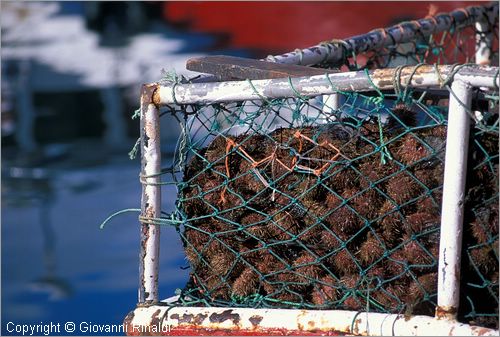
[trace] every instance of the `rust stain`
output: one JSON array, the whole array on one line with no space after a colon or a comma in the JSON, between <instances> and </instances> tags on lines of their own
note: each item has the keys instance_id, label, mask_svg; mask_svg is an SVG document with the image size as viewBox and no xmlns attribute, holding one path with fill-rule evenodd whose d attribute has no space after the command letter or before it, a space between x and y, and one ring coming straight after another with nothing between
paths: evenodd
<instances>
[{"instance_id":1,"label":"rust stain","mask_svg":"<svg viewBox=\"0 0 500 337\"><path fill-rule=\"evenodd\" d=\"M450 316L454 317L457 313L457 308L455 307L444 308L437 305L435 313L437 319L449 318Z\"/></svg>"},{"instance_id":2,"label":"rust stain","mask_svg":"<svg viewBox=\"0 0 500 337\"><path fill-rule=\"evenodd\" d=\"M421 66L417 68L409 66L403 69L401 73L401 77L400 81L402 85L406 85L407 77L412 75L412 81L418 84L423 83L423 74L429 73L431 71L430 66ZM383 88L392 85L396 75L394 69L376 69L371 75L372 80L380 87Z\"/></svg>"},{"instance_id":3,"label":"rust stain","mask_svg":"<svg viewBox=\"0 0 500 337\"><path fill-rule=\"evenodd\" d=\"M227 336L344 336L345 333L333 330L329 331L315 331L313 332L297 330L291 330L282 328L272 329L267 328L254 330L242 329L218 329L200 328L193 326L174 327L167 333L163 333L164 335L177 336L204 336L208 335Z\"/></svg>"},{"instance_id":4,"label":"rust stain","mask_svg":"<svg viewBox=\"0 0 500 337\"><path fill-rule=\"evenodd\" d=\"M128 313L124 319L124 322L123 323L127 325L131 324L135 315L134 312L135 311L132 311Z\"/></svg>"},{"instance_id":5,"label":"rust stain","mask_svg":"<svg viewBox=\"0 0 500 337\"><path fill-rule=\"evenodd\" d=\"M208 316L207 314L201 314L201 313L196 315L192 314L184 314L181 316L178 314L173 314L169 317L172 319L176 319L178 322L178 324L185 323L190 323L196 325L201 325L203 322Z\"/></svg>"},{"instance_id":6,"label":"rust stain","mask_svg":"<svg viewBox=\"0 0 500 337\"><path fill-rule=\"evenodd\" d=\"M141 229L142 233L144 236L144 241L147 241L149 237L149 224L143 224ZM151 217L150 215L146 215L146 217Z\"/></svg>"},{"instance_id":7,"label":"rust stain","mask_svg":"<svg viewBox=\"0 0 500 337\"><path fill-rule=\"evenodd\" d=\"M133 324L132 322L135 316L134 311L132 311L128 313L124 319L123 324L124 328L127 333L129 332L133 333Z\"/></svg>"},{"instance_id":8,"label":"rust stain","mask_svg":"<svg viewBox=\"0 0 500 337\"><path fill-rule=\"evenodd\" d=\"M204 320L208 317L208 314L200 314L202 313L198 314L193 318L193 324L200 325L202 324Z\"/></svg>"},{"instance_id":9,"label":"rust stain","mask_svg":"<svg viewBox=\"0 0 500 337\"><path fill-rule=\"evenodd\" d=\"M254 328L258 326L262 320L263 318L262 316L258 315L254 315L249 318L250 323L254 326Z\"/></svg>"},{"instance_id":10,"label":"rust stain","mask_svg":"<svg viewBox=\"0 0 500 337\"><path fill-rule=\"evenodd\" d=\"M359 318L357 319L355 319L353 327L353 331L351 331L351 333L358 334L359 334L359 324L361 323L361 319Z\"/></svg>"},{"instance_id":11,"label":"rust stain","mask_svg":"<svg viewBox=\"0 0 500 337\"><path fill-rule=\"evenodd\" d=\"M307 311L303 310L301 310L299 314L297 316L297 326L299 331L303 331L305 330L303 325L299 322L303 319L301 318L307 315Z\"/></svg>"},{"instance_id":12,"label":"rust stain","mask_svg":"<svg viewBox=\"0 0 500 337\"><path fill-rule=\"evenodd\" d=\"M233 324L238 325L239 325L240 320L240 316L236 313L231 313L234 311L231 309L227 310L226 310L219 314L220 313L212 313L209 318L210 322L215 323L222 323L227 320L232 320Z\"/></svg>"},{"instance_id":13,"label":"rust stain","mask_svg":"<svg viewBox=\"0 0 500 337\"><path fill-rule=\"evenodd\" d=\"M159 87L158 84L154 83L149 83L151 84L143 84L142 89L141 97L143 100L143 104L147 104L154 103L153 97L155 92Z\"/></svg>"},{"instance_id":14,"label":"rust stain","mask_svg":"<svg viewBox=\"0 0 500 337\"><path fill-rule=\"evenodd\" d=\"M310 320L309 322L308 320L308 329L311 330L315 328L315 322Z\"/></svg>"},{"instance_id":15,"label":"rust stain","mask_svg":"<svg viewBox=\"0 0 500 337\"><path fill-rule=\"evenodd\" d=\"M159 106L161 102L160 91L158 86L156 86L153 91L152 96L152 103L156 105L157 107Z\"/></svg>"},{"instance_id":16,"label":"rust stain","mask_svg":"<svg viewBox=\"0 0 500 337\"><path fill-rule=\"evenodd\" d=\"M161 318L159 317L158 317L161 312L161 309L157 309L153 314L151 318L151 325L158 326L160 326L161 322Z\"/></svg>"},{"instance_id":17,"label":"rust stain","mask_svg":"<svg viewBox=\"0 0 500 337\"><path fill-rule=\"evenodd\" d=\"M474 335L483 336L489 334L491 334L491 329L482 327L472 327L472 329L471 330L475 333L473 333Z\"/></svg>"},{"instance_id":18,"label":"rust stain","mask_svg":"<svg viewBox=\"0 0 500 337\"><path fill-rule=\"evenodd\" d=\"M178 324L185 323L190 323L194 316L193 314L185 314L180 317L180 315L178 314L173 314L169 317L172 319L176 319L178 322Z\"/></svg>"},{"instance_id":19,"label":"rust stain","mask_svg":"<svg viewBox=\"0 0 500 337\"><path fill-rule=\"evenodd\" d=\"M155 210L153 206L148 204L145 206L145 210L143 213L143 217L146 218L155 218ZM149 230L150 224L148 223L142 223L142 229L141 227L142 233L145 237L144 239L147 240L149 235Z\"/></svg>"},{"instance_id":20,"label":"rust stain","mask_svg":"<svg viewBox=\"0 0 500 337\"><path fill-rule=\"evenodd\" d=\"M147 121L146 120L144 127L146 136L151 140L155 140L156 138L156 129L154 123Z\"/></svg>"},{"instance_id":21,"label":"rust stain","mask_svg":"<svg viewBox=\"0 0 500 337\"><path fill-rule=\"evenodd\" d=\"M378 79L380 80L375 80L374 83L376 83L378 87L384 88L385 87L392 85L392 80L388 79Z\"/></svg>"}]
</instances>

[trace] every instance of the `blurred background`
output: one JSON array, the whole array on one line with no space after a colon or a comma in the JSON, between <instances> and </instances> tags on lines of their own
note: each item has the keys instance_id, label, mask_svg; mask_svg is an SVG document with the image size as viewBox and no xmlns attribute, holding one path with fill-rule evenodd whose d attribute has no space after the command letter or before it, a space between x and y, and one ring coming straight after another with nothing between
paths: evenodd
<instances>
[{"instance_id":1,"label":"blurred background","mask_svg":"<svg viewBox=\"0 0 500 337\"><path fill-rule=\"evenodd\" d=\"M139 134L139 121L130 119L139 104L140 84L160 80L163 71L192 76L185 68L186 59L202 55L219 54L254 58L283 53L335 38L345 38L399 22L471 5L479 2L145 2L1 2L1 171L2 335L9 334L5 326L10 321L19 324L68 321L119 324L137 302L139 238L137 213L127 213L116 218L103 230L99 230L100 223L113 212L124 208L140 208L139 159L130 160L128 154ZM164 228L162 232L160 279L160 297L171 297L187 280L188 271L181 245L173 228ZM178 131L168 119L162 118L162 151L167 163L174 149ZM167 212L172 211L176 190L165 190L162 207Z\"/></svg>"}]
</instances>

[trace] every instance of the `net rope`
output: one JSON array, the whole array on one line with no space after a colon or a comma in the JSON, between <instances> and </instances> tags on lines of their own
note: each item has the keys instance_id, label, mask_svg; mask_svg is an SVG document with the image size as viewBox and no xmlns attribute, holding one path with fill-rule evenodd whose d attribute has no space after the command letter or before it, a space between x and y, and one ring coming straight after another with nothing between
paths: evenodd
<instances>
[{"instance_id":1,"label":"net rope","mask_svg":"<svg viewBox=\"0 0 500 337\"><path fill-rule=\"evenodd\" d=\"M491 40L490 61L498 66L498 24L497 20L480 35L472 24L427 36L418 33L418 21L399 25L414 25L417 32L413 41L355 54L346 41L336 39L322 44L342 46L342 62L334 64L323 61L315 67L365 71L383 68L396 68L393 91L382 91L373 84L370 92L336 92L339 101L335 108L322 96L266 98L248 81L260 100L210 104L174 105L162 108L162 114L174 116L182 131L172 163L160 172L161 185L176 185L178 192L175 210L158 218L139 217L143 223L174 226L184 246L190 276L175 305L268 308L340 309L376 312L434 315L437 298L437 267L448 103L451 92L449 81L462 66L475 61L475 45ZM469 114L473 120L469 146L465 201L459 319L467 323L498 328L498 160L498 90L476 88ZM451 75L442 79L442 87L425 90L413 88L400 81L402 67L413 66L415 73L422 64L458 64ZM390 36L389 28L382 33Z\"/></svg>"}]
</instances>

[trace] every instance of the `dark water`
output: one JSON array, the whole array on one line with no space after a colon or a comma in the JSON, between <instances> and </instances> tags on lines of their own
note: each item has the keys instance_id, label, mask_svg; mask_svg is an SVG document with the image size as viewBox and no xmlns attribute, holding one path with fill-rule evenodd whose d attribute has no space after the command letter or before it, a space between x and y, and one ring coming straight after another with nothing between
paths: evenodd
<instances>
[{"instance_id":1,"label":"dark water","mask_svg":"<svg viewBox=\"0 0 500 337\"><path fill-rule=\"evenodd\" d=\"M140 185L138 181L139 161L129 161L124 154L97 166L65 169L12 169L8 171L18 178L6 177L2 178L2 334L21 334L13 330L16 324L60 324L60 334L66 334L62 325L67 322L75 322L77 329L75 333L86 334L78 328L81 323L104 324L120 324L127 313L134 309L137 300L139 229L136 212L116 217L104 230L99 230L99 224L114 211L125 208L137 208L140 204ZM175 289L184 285L188 272L180 268L185 265L183 252L175 231L171 228L163 228L161 250L160 285L160 296L164 298L174 295ZM172 209L176 191L164 190L163 208L167 211Z\"/></svg>"}]
</instances>

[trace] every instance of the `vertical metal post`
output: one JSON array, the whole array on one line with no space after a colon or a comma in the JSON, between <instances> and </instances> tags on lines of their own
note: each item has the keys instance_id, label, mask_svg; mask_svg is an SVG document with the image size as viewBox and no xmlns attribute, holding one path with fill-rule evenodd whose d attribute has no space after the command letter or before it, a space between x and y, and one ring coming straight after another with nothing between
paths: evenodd
<instances>
[{"instance_id":1,"label":"vertical metal post","mask_svg":"<svg viewBox=\"0 0 500 337\"><path fill-rule=\"evenodd\" d=\"M475 23L476 32L476 42L475 63L481 65L489 65L491 61L491 48L493 36L493 32L491 31L489 21L485 19Z\"/></svg>"},{"instance_id":2,"label":"vertical metal post","mask_svg":"<svg viewBox=\"0 0 500 337\"><path fill-rule=\"evenodd\" d=\"M452 93L450 93L444 176L440 238L438 276L438 305L436 309L436 318L456 319L459 302L461 253L463 227L463 212L469 136L470 120L467 110L471 105L471 88L462 81L455 80L451 87Z\"/></svg>"},{"instance_id":3,"label":"vertical metal post","mask_svg":"<svg viewBox=\"0 0 500 337\"><path fill-rule=\"evenodd\" d=\"M153 95L156 89L156 85L144 85L141 98L141 132L142 186L141 215L145 218L158 218L161 213L161 193L160 178L159 174L161 169L160 134L159 111L157 107L153 102ZM142 222L141 227L140 263L139 305L148 305L158 302L158 282L160 231L159 225Z\"/></svg>"},{"instance_id":4,"label":"vertical metal post","mask_svg":"<svg viewBox=\"0 0 500 337\"><path fill-rule=\"evenodd\" d=\"M340 103L339 104L340 98L340 94L338 93L333 93L335 94L328 95L324 95L322 96L323 104L323 109L322 109L324 114L331 118L330 120L336 119L332 116L339 107Z\"/></svg>"}]
</instances>

